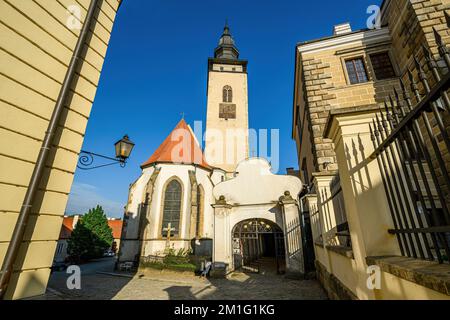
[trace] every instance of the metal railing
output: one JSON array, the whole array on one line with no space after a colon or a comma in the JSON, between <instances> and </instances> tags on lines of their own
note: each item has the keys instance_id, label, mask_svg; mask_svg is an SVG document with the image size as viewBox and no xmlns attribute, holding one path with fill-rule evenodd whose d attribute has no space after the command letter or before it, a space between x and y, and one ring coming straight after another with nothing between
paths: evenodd
<instances>
[{"instance_id":1,"label":"metal railing","mask_svg":"<svg viewBox=\"0 0 450 320\"><path fill-rule=\"evenodd\" d=\"M388 232L396 234L402 255L410 257L437 261L441 263L449 263L450 248L450 179L448 171L450 164L450 141L449 137L450 125L450 100L447 92L450 87L450 58L449 53L438 32L434 30L436 41L438 45L440 60L436 61L427 47L422 46L422 57L425 62L423 66L416 54L414 57L415 71L407 70L408 83L400 79L401 93L394 88L393 93L377 115L371 126L371 136L375 149L370 158L377 160L393 221L394 228ZM432 77L428 77L424 69L425 65ZM418 83L414 77L413 73L418 75ZM429 86L431 81L435 82L433 86Z\"/></svg>"},{"instance_id":2,"label":"metal railing","mask_svg":"<svg viewBox=\"0 0 450 320\"><path fill-rule=\"evenodd\" d=\"M311 228L313 239L313 243L322 243L323 245L322 234L322 226L320 220L320 214L318 209L317 204L311 204L309 208L309 212L310 218Z\"/></svg>"},{"instance_id":3,"label":"metal railing","mask_svg":"<svg viewBox=\"0 0 450 320\"><path fill-rule=\"evenodd\" d=\"M345 209L345 205L342 188L340 183L340 179L338 175L331 181L330 187L332 195L332 199L335 215L336 223L335 232L335 236L337 237L339 245L345 246L351 248L351 242L350 231L349 226L347 221L347 217Z\"/></svg>"},{"instance_id":4,"label":"metal railing","mask_svg":"<svg viewBox=\"0 0 450 320\"><path fill-rule=\"evenodd\" d=\"M333 208L335 225L332 229L327 232L326 237L326 244L328 245L343 246L351 248L351 240L349 227L347 222L347 218L346 214L342 188L341 187L339 175L337 175L331 180L330 187L331 195L328 199L323 197L327 194L322 192L323 199L327 202L331 202Z\"/></svg>"}]
</instances>

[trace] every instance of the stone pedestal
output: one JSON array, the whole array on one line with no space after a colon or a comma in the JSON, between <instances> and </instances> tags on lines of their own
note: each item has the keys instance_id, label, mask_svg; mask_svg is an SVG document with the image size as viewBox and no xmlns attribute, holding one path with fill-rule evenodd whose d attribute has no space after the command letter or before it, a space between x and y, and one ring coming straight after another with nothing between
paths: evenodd
<instances>
[{"instance_id":1,"label":"stone pedestal","mask_svg":"<svg viewBox=\"0 0 450 320\"><path fill-rule=\"evenodd\" d=\"M324 246L331 243L335 237L335 229L337 224L336 217L337 212L335 210L332 198L331 184L332 180L337 176L337 172L321 172L319 173L314 173L314 184L316 192L317 198L317 203L319 226L320 224L322 237L321 239Z\"/></svg>"},{"instance_id":2,"label":"stone pedestal","mask_svg":"<svg viewBox=\"0 0 450 320\"><path fill-rule=\"evenodd\" d=\"M283 219L283 223L286 258L286 275L293 277L301 277L305 274L304 265L303 249L301 231L301 224L298 204L296 200L293 198L287 190L279 200L279 203L281 207L281 212Z\"/></svg>"},{"instance_id":3,"label":"stone pedestal","mask_svg":"<svg viewBox=\"0 0 450 320\"><path fill-rule=\"evenodd\" d=\"M375 149L370 137L370 125L375 117L376 112L380 112L377 107L357 108L353 110L337 111L332 112L325 135L333 140L338 164L340 181L344 199L346 213L350 231L354 260L351 267L357 276L357 285L355 294L360 298L374 299L374 291L367 288L367 277L368 279L366 257L373 256L401 255L396 237L388 233L388 229L392 228L393 224L383 183L377 160L368 158ZM333 270L333 273L339 273L340 270Z\"/></svg>"},{"instance_id":4,"label":"stone pedestal","mask_svg":"<svg viewBox=\"0 0 450 320\"><path fill-rule=\"evenodd\" d=\"M231 260L232 253L231 250L231 236L230 231L232 227L230 224L230 219L229 219L232 207L226 203L224 199L219 199L219 201L213 206L214 210L214 234L212 260L213 258L213 269L215 274L225 275Z\"/></svg>"}]
</instances>

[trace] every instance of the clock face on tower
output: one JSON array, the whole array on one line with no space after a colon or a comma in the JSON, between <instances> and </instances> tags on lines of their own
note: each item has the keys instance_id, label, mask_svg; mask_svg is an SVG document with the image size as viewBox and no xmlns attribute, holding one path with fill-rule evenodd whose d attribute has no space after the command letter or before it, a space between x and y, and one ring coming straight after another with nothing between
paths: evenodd
<instances>
[{"instance_id":1,"label":"clock face on tower","mask_svg":"<svg viewBox=\"0 0 450 320\"><path fill-rule=\"evenodd\" d=\"M236 119L236 105L234 104L221 103L219 106L219 118L228 120L229 119Z\"/></svg>"}]
</instances>

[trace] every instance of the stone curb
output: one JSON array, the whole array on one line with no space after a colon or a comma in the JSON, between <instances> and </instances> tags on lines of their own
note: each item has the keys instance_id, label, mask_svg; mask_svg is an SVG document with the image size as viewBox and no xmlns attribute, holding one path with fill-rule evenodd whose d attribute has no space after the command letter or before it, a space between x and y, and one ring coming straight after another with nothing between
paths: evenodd
<instances>
[{"instance_id":1,"label":"stone curb","mask_svg":"<svg viewBox=\"0 0 450 320\"><path fill-rule=\"evenodd\" d=\"M97 271L96 274L108 275L110 276L121 277L130 278L134 278L134 276L132 275L124 274L109 272Z\"/></svg>"}]
</instances>

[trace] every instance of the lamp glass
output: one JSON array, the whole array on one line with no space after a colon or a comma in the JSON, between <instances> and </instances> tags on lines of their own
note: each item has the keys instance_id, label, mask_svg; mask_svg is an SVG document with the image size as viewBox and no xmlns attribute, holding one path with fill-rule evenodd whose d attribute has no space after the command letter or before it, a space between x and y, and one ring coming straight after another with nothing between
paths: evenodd
<instances>
[{"instance_id":1,"label":"lamp glass","mask_svg":"<svg viewBox=\"0 0 450 320\"><path fill-rule=\"evenodd\" d=\"M132 150L135 144L131 141L130 141L128 136L126 134L122 139L115 143L115 148L116 156L117 158L126 159L130 156Z\"/></svg>"}]
</instances>

